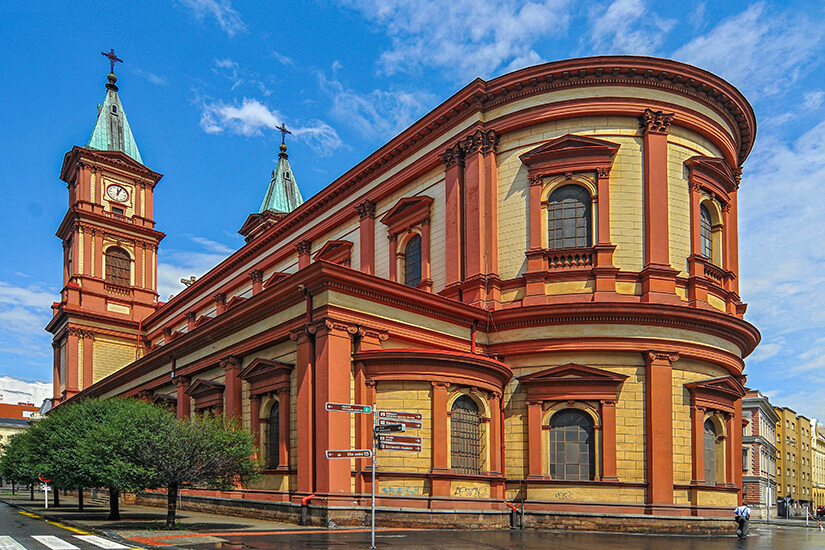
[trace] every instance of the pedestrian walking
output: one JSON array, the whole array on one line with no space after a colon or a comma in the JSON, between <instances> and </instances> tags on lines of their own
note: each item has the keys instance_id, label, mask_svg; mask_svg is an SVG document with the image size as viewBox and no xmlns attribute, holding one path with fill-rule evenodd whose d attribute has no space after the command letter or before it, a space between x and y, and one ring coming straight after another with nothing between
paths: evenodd
<instances>
[{"instance_id":1,"label":"pedestrian walking","mask_svg":"<svg viewBox=\"0 0 825 550\"><path fill-rule=\"evenodd\" d=\"M739 538L744 538L747 536L748 532L751 510L747 503L747 500L744 500L742 505L735 508L734 513L734 520L737 524L737 528L736 533Z\"/></svg>"}]
</instances>

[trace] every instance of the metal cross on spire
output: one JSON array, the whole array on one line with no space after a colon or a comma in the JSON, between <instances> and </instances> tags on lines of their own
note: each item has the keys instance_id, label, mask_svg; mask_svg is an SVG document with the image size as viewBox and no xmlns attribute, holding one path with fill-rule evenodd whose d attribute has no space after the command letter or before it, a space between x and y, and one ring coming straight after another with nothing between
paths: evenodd
<instances>
[{"instance_id":1,"label":"metal cross on spire","mask_svg":"<svg viewBox=\"0 0 825 550\"><path fill-rule=\"evenodd\" d=\"M281 122L283 123L279 126L276 126L276 129L280 130L282 134L282 145L286 144L285 143L285 135L288 134L292 134L292 132L286 129L285 123Z\"/></svg>"},{"instance_id":2,"label":"metal cross on spire","mask_svg":"<svg viewBox=\"0 0 825 550\"><path fill-rule=\"evenodd\" d=\"M123 63L123 60L117 57L112 47L109 52L101 52L101 54L109 59L111 67L110 70L111 73L114 73L114 66L115 62Z\"/></svg>"}]
</instances>

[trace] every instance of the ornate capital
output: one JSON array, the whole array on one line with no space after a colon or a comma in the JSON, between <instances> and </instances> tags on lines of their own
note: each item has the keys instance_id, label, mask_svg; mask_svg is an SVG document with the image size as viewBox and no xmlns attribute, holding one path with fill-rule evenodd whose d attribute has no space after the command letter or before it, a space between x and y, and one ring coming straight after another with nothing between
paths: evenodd
<instances>
[{"instance_id":1,"label":"ornate capital","mask_svg":"<svg viewBox=\"0 0 825 550\"><path fill-rule=\"evenodd\" d=\"M288 396L290 393L290 388L288 387L283 387L285 388L280 388L275 391L275 392L279 397L280 400L283 396Z\"/></svg>"},{"instance_id":2,"label":"ornate capital","mask_svg":"<svg viewBox=\"0 0 825 550\"><path fill-rule=\"evenodd\" d=\"M639 118L639 124L643 135L650 133L667 134L674 115L673 113L665 113L662 111L654 111L650 109L645 109L644 113Z\"/></svg>"},{"instance_id":3,"label":"ornate capital","mask_svg":"<svg viewBox=\"0 0 825 550\"><path fill-rule=\"evenodd\" d=\"M249 398L251 402L260 402L261 400L261 395L259 394L250 394Z\"/></svg>"},{"instance_id":4,"label":"ornate capital","mask_svg":"<svg viewBox=\"0 0 825 550\"><path fill-rule=\"evenodd\" d=\"M218 304L226 304L226 295L223 293L216 293L213 297L214 301Z\"/></svg>"},{"instance_id":5,"label":"ornate capital","mask_svg":"<svg viewBox=\"0 0 825 550\"><path fill-rule=\"evenodd\" d=\"M539 400L529 400L525 402L528 407L537 407L535 406L541 407L543 403L543 401Z\"/></svg>"},{"instance_id":6,"label":"ornate capital","mask_svg":"<svg viewBox=\"0 0 825 550\"><path fill-rule=\"evenodd\" d=\"M483 131L479 129L460 141L458 146L464 151L465 156L471 154L480 152L484 154L495 152L500 138L494 130Z\"/></svg>"},{"instance_id":7,"label":"ornate capital","mask_svg":"<svg viewBox=\"0 0 825 550\"><path fill-rule=\"evenodd\" d=\"M489 399L496 400L501 400L503 396L501 392L494 391L489 393Z\"/></svg>"},{"instance_id":8,"label":"ornate capital","mask_svg":"<svg viewBox=\"0 0 825 550\"><path fill-rule=\"evenodd\" d=\"M197 313L193 311L190 311L185 313L185 317L187 321L188 322L197 320L196 319Z\"/></svg>"},{"instance_id":9,"label":"ornate capital","mask_svg":"<svg viewBox=\"0 0 825 550\"><path fill-rule=\"evenodd\" d=\"M665 361L672 363L679 359L679 354L675 352L649 350L645 353L647 353L647 358L650 362Z\"/></svg>"},{"instance_id":10,"label":"ornate capital","mask_svg":"<svg viewBox=\"0 0 825 550\"><path fill-rule=\"evenodd\" d=\"M431 222L431 220L429 216L425 216L427 217L422 218L420 222L421 225L424 225L429 226Z\"/></svg>"},{"instance_id":11,"label":"ornate capital","mask_svg":"<svg viewBox=\"0 0 825 550\"><path fill-rule=\"evenodd\" d=\"M397 242L398 238L398 234L396 233L389 233L387 237L390 242Z\"/></svg>"},{"instance_id":12,"label":"ornate capital","mask_svg":"<svg viewBox=\"0 0 825 550\"><path fill-rule=\"evenodd\" d=\"M80 333L81 338L86 339L94 340L95 338L95 333L91 331L87 330L81 330Z\"/></svg>"},{"instance_id":13,"label":"ornate capital","mask_svg":"<svg viewBox=\"0 0 825 550\"><path fill-rule=\"evenodd\" d=\"M188 377L182 376L176 376L173 380L173 382L176 386L181 387L188 387L190 382Z\"/></svg>"},{"instance_id":14,"label":"ornate capital","mask_svg":"<svg viewBox=\"0 0 825 550\"><path fill-rule=\"evenodd\" d=\"M229 370L230 369L239 369L241 364L240 358L233 356L229 356L220 360L220 366L225 369Z\"/></svg>"},{"instance_id":15,"label":"ornate capital","mask_svg":"<svg viewBox=\"0 0 825 550\"><path fill-rule=\"evenodd\" d=\"M616 400L600 400L600 403L604 406L615 406L617 402Z\"/></svg>"},{"instance_id":16,"label":"ornate capital","mask_svg":"<svg viewBox=\"0 0 825 550\"><path fill-rule=\"evenodd\" d=\"M318 328L327 330L328 332L339 331L343 331L351 335L358 333L358 327L344 322L327 318L318 324Z\"/></svg>"},{"instance_id":17,"label":"ornate capital","mask_svg":"<svg viewBox=\"0 0 825 550\"><path fill-rule=\"evenodd\" d=\"M371 337L376 338L380 341L386 341L388 338L388 332L378 330L362 326L358 328L358 333L362 338L367 337Z\"/></svg>"},{"instance_id":18,"label":"ornate capital","mask_svg":"<svg viewBox=\"0 0 825 550\"><path fill-rule=\"evenodd\" d=\"M446 149L445 152L440 154L439 158L447 169L457 166L463 166L464 152L458 143L454 146Z\"/></svg>"},{"instance_id":19,"label":"ornate capital","mask_svg":"<svg viewBox=\"0 0 825 550\"><path fill-rule=\"evenodd\" d=\"M725 203L722 207L722 211L727 214L728 212L729 214L731 210L731 206L730 203Z\"/></svg>"},{"instance_id":20,"label":"ornate capital","mask_svg":"<svg viewBox=\"0 0 825 550\"><path fill-rule=\"evenodd\" d=\"M612 168L608 167L600 167L598 168L597 169L597 174L599 179L609 178L610 173Z\"/></svg>"},{"instance_id":21,"label":"ornate capital","mask_svg":"<svg viewBox=\"0 0 825 550\"><path fill-rule=\"evenodd\" d=\"M542 185L543 181L543 175L541 174L535 174L528 177L529 185L531 186L538 185L538 186Z\"/></svg>"},{"instance_id":22,"label":"ornate capital","mask_svg":"<svg viewBox=\"0 0 825 550\"><path fill-rule=\"evenodd\" d=\"M303 240L298 242L295 246L297 251L299 255L302 254L310 254L311 250L311 241Z\"/></svg>"},{"instance_id":23,"label":"ornate capital","mask_svg":"<svg viewBox=\"0 0 825 550\"><path fill-rule=\"evenodd\" d=\"M449 382L441 381L431 381L431 383L432 387L437 388L445 388L445 389L450 387L450 383Z\"/></svg>"},{"instance_id":24,"label":"ornate capital","mask_svg":"<svg viewBox=\"0 0 825 550\"><path fill-rule=\"evenodd\" d=\"M375 218L376 212L376 204L369 200L365 200L354 207L358 214L361 220L368 218Z\"/></svg>"}]
</instances>

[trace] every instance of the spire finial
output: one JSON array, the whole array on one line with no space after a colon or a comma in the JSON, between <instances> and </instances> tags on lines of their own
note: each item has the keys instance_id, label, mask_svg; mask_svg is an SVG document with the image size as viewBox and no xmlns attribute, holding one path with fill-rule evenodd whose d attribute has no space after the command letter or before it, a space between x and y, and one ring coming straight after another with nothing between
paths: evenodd
<instances>
[{"instance_id":1,"label":"spire finial","mask_svg":"<svg viewBox=\"0 0 825 550\"><path fill-rule=\"evenodd\" d=\"M288 130L283 122L282 122L280 126L276 126L276 129L280 130L282 134L282 143L279 148L280 150L279 157L288 158L286 153L287 147L285 144L285 134L292 134L292 132Z\"/></svg>"},{"instance_id":2,"label":"spire finial","mask_svg":"<svg viewBox=\"0 0 825 550\"><path fill-rule=\"evenodd\" d=\"M112 47L109 52L101 52L101 54L109 59L110 63L110 73L114 75L114 66L115 62L123 63L123 60L117 57Z\"/></svg>"}]
</instances>

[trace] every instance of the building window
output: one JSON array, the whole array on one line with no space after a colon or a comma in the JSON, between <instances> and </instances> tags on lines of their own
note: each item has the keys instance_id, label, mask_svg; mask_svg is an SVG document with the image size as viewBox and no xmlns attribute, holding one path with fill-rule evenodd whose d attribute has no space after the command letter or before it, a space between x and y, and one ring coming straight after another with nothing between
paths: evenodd
<instances>
[{"instance_id":1,"label":"building window","mask_svg":"<svg viewBox=\"0 0 825 550\"><path fill-rule=\"evenodd\" d=\"M710 213L706 207L703 204L700 208L700 226L701 252L704 257L710 260L713 260L713 228Z\"/></svg>"},{"instance_id":2,"label":"building window","mask_svg":"<svg viewBox=\"0 0 825 550\"><path fill-rule=\"evenodd\" d=\"M718 435L714 423L709 419L704 422L704 454L705 480L708 484L715 485L717 482L717 441Z\"/></svg>"},{"instance_id":3,"label":"building window","mask_svg":"<svg viewBox=\"0 0 825 550\"><path fill-rule=\"evenodd\" d=\"M105 256L106 262L106 282L110 284L121 286L129 286L131 283L131 259L129 255L124 249L113 247L108 249Z\"/></svg>"},{"instance_id":4,"label":"building window","mask_svg":"<svg viewBox=\"0 0 825 550\"><path fill-rule=\"evenodd\" d=\"M266 462L268 468L275 468L279 465L280 455L280 410L279 401L273 403L268 416L268 422L266 432Z\"/></svg>"},{"instance_id":5,"label":"building window","mask_svg":"<svg viewBox=\"0 0 825 550\"><path fill-rule=\"evenodd\" d=\"M548 249L575 248L591 246L592 238L591 209L591 197L588 191L582 186L569 184L558 188L549 195L547 204L548 218Z\"/></svg>"},{"instance_id":6,"label":"building window","mask_svg":"<svg viewBox=\"0 0 825 550\"><path fill-rule=\"evenodd\" d=\"M469 396L463 395L454 402L451 409L451 467L454 472L465 474L481 474L481 458L480 431L481 417L478 406Z\"/></svg>"},{"instance_id":7,"label":"building window","mask_svg":"<svg viewBox=\"0 0 825 550\"><path fill-rule=\"evenodd\" d=\"M408 240L404 250L404 283L409 286L416 286L421 280L421 235L415 234Z\"/></svg>"},{"instance_id":8,"label":"building window","mask_svg":"<svg viewBox=\"0 0 825 550\"><path fill-rule=\"evenodd\" d=\"M593 480L595 476L595 459L594 426L592 419L588 414L576 409L566 409L554 414L550 421L549 462L550 474L554 479L578 481L587 480Z\"/></svg>"}]
</instances>

